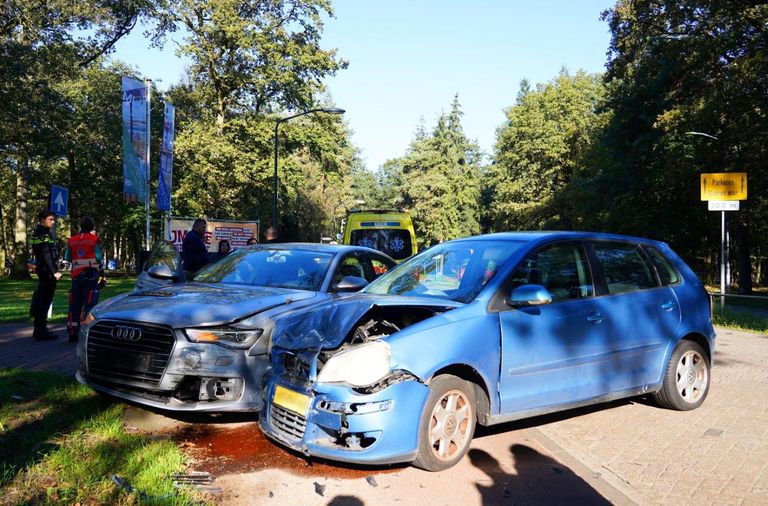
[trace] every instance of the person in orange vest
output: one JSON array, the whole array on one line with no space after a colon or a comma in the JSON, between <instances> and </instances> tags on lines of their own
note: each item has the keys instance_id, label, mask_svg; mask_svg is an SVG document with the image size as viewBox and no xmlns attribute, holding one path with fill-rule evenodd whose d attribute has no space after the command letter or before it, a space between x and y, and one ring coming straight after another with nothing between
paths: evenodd
<instances>
[{"instance_id":1,"label":"person in orange vest","mask_svg":"<svg viewBox=\"0 0 768 506\"><path fill-rule=\"evenodd\" d=\"M95 231L95 223L92 217L83 217L80 221L80 232L70 238L64 255L64 259L71 262L71 272L72 286L70 291L67 329L69 336L69 342L77 342L81 323L93 307L98 303L99 295L99 279L101 275L103 255L99 237Z\"/></svg>"}]
</instances>

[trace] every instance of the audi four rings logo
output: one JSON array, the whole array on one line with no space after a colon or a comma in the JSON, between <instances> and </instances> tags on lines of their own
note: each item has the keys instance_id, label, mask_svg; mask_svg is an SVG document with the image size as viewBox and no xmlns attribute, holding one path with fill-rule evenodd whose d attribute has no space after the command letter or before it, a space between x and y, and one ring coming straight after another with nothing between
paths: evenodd
<instances>
[{"instance_id":1,"label":"audi four rings logo","mask_svg":"<svg viewBox=\"0 0 768 506\"><path fill-rule=\"evenodd\" d=\"M123 326L115 326L111 331L111 336L113 339L127 341L137 341L141 338L142 334L141 329L135 327Z\"/></svg>"}]
</instances>

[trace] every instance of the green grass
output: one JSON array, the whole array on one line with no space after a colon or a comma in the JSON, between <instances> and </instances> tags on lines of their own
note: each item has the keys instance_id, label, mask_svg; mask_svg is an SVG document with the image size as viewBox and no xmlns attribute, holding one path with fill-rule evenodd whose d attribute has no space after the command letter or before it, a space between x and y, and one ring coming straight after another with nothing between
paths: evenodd
<instances>
[{"instance_id":1,"label":"green grass","mask_svg":"<svg viewBox=\"0 0 768 506\"><path fill-rule=\"evenodd\" d=\"M730 298L726 303L724 310L723 316L721 316L720 305L716 300L714 307L714 319L713 323L720 326L730 328L755 332L764 334L768 334L768 317L758 314L743 307L729 307Z\"/></svg>"},{"instance_id":2,"label":"green grass","mask_svg":"<svg viewBox=\"0 0 768 506\"><path fill-rule=\"evenodd\" d=\"M191 491L174 489L171 474L184 471L183 455L171 441L155 436L124 432L122 417L123 404L108 401L69 377L52 373L30 372L17 369L0 369L0 495L2 504L189 504L196 500ZM125 480L134 488L130 492L111 481L114 474Z\"/></svg>"},{"instance_id":3,"label":"green grass","mask_svg":"<svg viewBox=\"0 0 768 506\"><path fill-rule=\"evenodd\" d=\"M0 323L22 323L30 321L29 310L32 294L37 285L37 279L29 280L22 280L0 279ZM66 275L58 281L53 304L53 314L49 322L65 322L67 318L69 291L71 284L70 276ZM135 277L123 277L121 278L109 278L107 286L101 291L100 300L102 301L133 289L136 279Z\"/></svg>"}]
</instances>

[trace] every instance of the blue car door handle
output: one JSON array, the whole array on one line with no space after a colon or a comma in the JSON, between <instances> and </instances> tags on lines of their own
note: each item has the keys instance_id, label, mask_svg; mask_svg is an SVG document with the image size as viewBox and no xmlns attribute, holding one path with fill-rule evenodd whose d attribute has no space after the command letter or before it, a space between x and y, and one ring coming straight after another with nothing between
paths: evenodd
<instances>
[{"instance_id":1,"label":"blue car door handle","mask_svg":"<svg viewBox=\"0 0 768 506\"><path fill-rule=\"evenodd\" d=\"M675 305L673 302L669 301L665 301L665 302L661 304L661 308L666 311L671 311L673 308L674 310Z\"/></svg>"},{"instance_id":2,"label":"blue car door handle","mask_svg":"<svg viewBox=\"0 0 768 506\"><path fill-rule=\"evenodd\" d=\"M603 321L604 320L604 316L602 314L598 313L594 313L590 315L587 318L588 321L594 323L599 323Z\"/></svg>"}]
</instances>

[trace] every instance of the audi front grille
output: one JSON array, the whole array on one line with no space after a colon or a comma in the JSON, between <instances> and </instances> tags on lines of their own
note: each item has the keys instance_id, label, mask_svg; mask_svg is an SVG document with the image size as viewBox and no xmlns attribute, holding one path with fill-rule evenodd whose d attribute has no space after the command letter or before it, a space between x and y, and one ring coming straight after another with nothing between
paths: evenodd
<instances>
[{"instance_id":1,"label":"audi front grille","mask_svg":"<svg viewBox=\"0 0 768 506\"><path fill-rule=\"evenodd\" d=\"M99 321L89 330L87 345L88 371L90 375L115 383L149 387L155 387L159 385L175 343L175 338L171 329L166 327L141 323L113 321Z\"/></svg>"}]
</instances>

